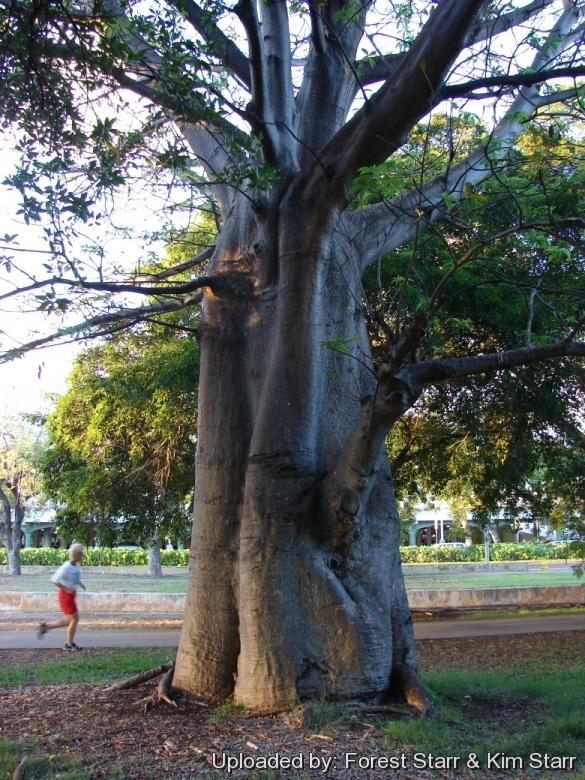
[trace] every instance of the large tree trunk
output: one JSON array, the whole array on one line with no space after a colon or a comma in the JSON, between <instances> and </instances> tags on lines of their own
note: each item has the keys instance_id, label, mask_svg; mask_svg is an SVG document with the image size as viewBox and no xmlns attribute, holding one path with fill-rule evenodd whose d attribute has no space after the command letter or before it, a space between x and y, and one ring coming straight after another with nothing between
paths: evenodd
<instances>
[{"instance_id":1,"label":"large tree trunk","mask_svg":"<svg viewBox=\"0 0 585 780\"><path fill-rule=\"evenodd\" d=\"M21 575L20 552L20 533L17 539L14 538L14 533L7 533L6 538L6 543L8 566L8 574L15 576Z\"/></svg>"},{"instance_id":2,"label":"large tree trunk","mask_svg":"<svg viewBox=\"0 0 585 780\"><path fill-rule=\"evenodd\" d=\"M8 574L16 576L21 575L20 554L20 541L22 524L24 517L24 509L18 502L18 497L13 519L12 507L4 491L0 487L0 500L4 517L3 527L7 554L8 566Z\"/></svg>"},{"instance_id":3,"label":"large tree trunk","mask_svg":"<svg viewBox=\"0 0 585 780\"><path fill-rule=\"evenodd\" d=\"M163 575L161 564L161 535L157 533L150 538L148 545L148 576L153 577L162 577Z\"/></svg>"},{"instance_id":4,"label":"large tree trunk","mask_svg":"<svg viewBox=\"0 0 585 780\"><path fill-rule=\"evenodd\" d=\"M501 540L500 538L498 526L494 524L490 524L488 527L492 540L494 544L499 544Z\"/></svg>"},{"instance_id":5,"label":"large tree trunk","mask_svg":"<svg viewBox=\"0 0 585 780\"><path fill-rule=\"evenodd\" d=\"M465 545L467 549L473 546L473 534L471 525L467 517L464 517L462 521L462 525L464 533L465 539Z\"/></svg>"},{"instance_id":6,"label":"large tree trunk","mask_svg":"<svg viewBox=\"0 0 585 780\"><path fill-rule=\"evenodd\" d=\"M202 334L195 509L187 605L173 685L216 700L234 694L238 701L254 709L286 706L308 697L378 697L388 690L391 675L403 679L399 670L416 668L413 632L399 557L400 525L387 458L382 446L367 473L355 475L363 494L349 490L345 507L342 495L320 495L319 488L334 467L366 400L376 392L361 302L360 281L351 258L345 257L332 229L319 224L313 206L288 195L277 212L256 214L242 197L222 232L210 271L237 279L230 296L205 296ZM350 357L328 349L326 341L355 338ZM331 510L341 502L347 512Z\"/></svg>"}]
</instances>

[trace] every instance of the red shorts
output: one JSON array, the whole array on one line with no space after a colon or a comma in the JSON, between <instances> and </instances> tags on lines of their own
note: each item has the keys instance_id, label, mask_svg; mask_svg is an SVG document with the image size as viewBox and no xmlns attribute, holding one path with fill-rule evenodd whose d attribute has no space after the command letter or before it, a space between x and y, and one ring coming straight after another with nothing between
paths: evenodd
<instances>
[{"instance_id":1,"label":"red shorts","mask_svg":"<svg viewBox=\"0 0 585 780\"><path fill-rule=\"evenodd\" d=\"M77 613L77 607L75 599L75 594L68 593L65 591L60 589L58 593L58 597L60 606L63 614L68 615L72 615Z\"/></svg>"}]
</instances>

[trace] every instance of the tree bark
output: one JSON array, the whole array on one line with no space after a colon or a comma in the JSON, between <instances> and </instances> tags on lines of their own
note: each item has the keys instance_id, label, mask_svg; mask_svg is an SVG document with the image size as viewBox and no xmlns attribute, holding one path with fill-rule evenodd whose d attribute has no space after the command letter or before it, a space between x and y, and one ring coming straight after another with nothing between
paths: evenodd
<instances>
[{"instance_id":1,"label":"tree bark","mask_svg":"<svg viewBox=\"0 0 585 780\"><path fill-rule=\"evenodd\" d=\"M148 577L162 577L163 575L161 564L161 539L160 534L156 533L151 538L149 541L148 550Z\"/></svg>"},{"instance_id":2,"label":"tree bark","mask_svg":"<svg viewBox=\"0 0 585 780\"><path fill-rule=\"evenodd\" d=\"M115 684L105 689L105 692L112 692L120 690L127 690L141 685L144 683L164 674L173 668L175 662L169 662L153 669L141 673L130 678Z\"/></svg>"},{"instance_id":3,"label":"tree bark","mask_svg":"<svg viewBox=\"0 0 585 780\"><path fill-rule=\"evenodd\" d=\"M363 315L359 277L337 252L333 230L325 231L283 187L283 196L275 211L257 213L243 196L239 200L240 219L224 226L209 272L231 274L242 292L229 297L205 294L201 343L201 369L194 525L186 611L173 684L198 696L219 699L232 695L247 707L259 710L290 706L302 699L327 696L377 699L388 690L393 664L407 665L417 677L414 637L398 552L401 531L383 439L377 452L367 454L368 471L355 491L341 479L336 491L319 492L328 473L334 468L364 404L377 391ZM351 338L351 354L344 355L326 346ZM359 510L351 514L353 492L359 500ZM343 472L352 473L348 459Z\"/></svg>"},{"instance_id":4,"label":"tree bark","mask_svg":"<svg viewBox=\"0 0 585 780\"><path fill-rule=\"evenodd\" d=\"M21 575L20 554L20 541L22 524L24 517L24 507L21 506L17 487L16 488L16 504L13 518L13 510L7 495L1 487L0 490L0 501L3 507L4 519L4 531L8 564L8 575L17 576ZM15 492L15 488L11 488L11 492Z\"/></svg>"},{"instance_id":5,"label":"tree bark","mask_svg":"<svg viewBox=\"0 0 585 780\"><path fill-rule=\"evenodd\" d=\"M500 539L499 532L497 525L491 523L488 527L490 535L491 535L493 543L496 544L500 543Z\"/></svg>"},{"instance_id":6,"label":"tree bark","mask_svg":"<svg viewBox=\"0 0 585 780\"><path fill-rule=\"evenodd\" d=\"M473 537L471 525L467 517L462 520L462 525L465 537L465 545L467 549L473 546Z\"/></svg>"}]
</instances>

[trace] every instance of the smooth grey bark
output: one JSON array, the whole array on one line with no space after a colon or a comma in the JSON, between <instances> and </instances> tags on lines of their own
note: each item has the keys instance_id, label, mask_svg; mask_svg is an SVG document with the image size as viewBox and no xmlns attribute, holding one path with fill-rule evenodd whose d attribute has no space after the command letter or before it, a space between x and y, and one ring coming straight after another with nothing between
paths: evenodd
<instances>
[{"instance_id":1,"label":"smooth grey bark","mask_svg":"<svg viewBox=\"0 0 585 780\"><path fill-rule=\"evenodd\" d=\"M190 575L185 616L173 684L202 697L221 699L230 696L254 709L289 706L304 698L326 696L367 698L400 695L423 710L430 705L418 681L414 637L399 557L400 525L383 438L418 397L425 383L527 360L527 352L410 365L407 358L427 331L428 315L419 316L392 344L387 359L375 376L365 324L360 279L363 268L384 250L410 239L412 214L403 204L393 213L374 207L346 215L347 190L360 166L380 163L402 144L404 135L427 111L484 4L481 0L443 0L429 18L429 23L382 88L344 125L355 87L346 66L360 37L361 12L342 43L327 27L327 18L312 10L312 45L295 112L276 75L285 60L280 36L263 42L253 4L241 3L238 12L248 34L254 129L262 132L265 158L276 166L281 178L269 193L234 193L224 214L225 222L206 276L231 281L221 290L203 289L198 442ZM485 176L485 150L481 150L455 174L457 193L476 167ZM272 1L261 12L277 28L283 5ZM285 116L290 137L299 136L296 161L291 161L290 142L283 133ZM338 339L354 345L349 356L328 348ZM203 160L206 153L190 135L191 149ZM438 198L445 190L445 180L433 183ZM418 203L419 192L405 197L409 205ZM337 15L334 2L322 14ZM515 124L507 138L520 132Z\"/></svg>"},{"instance_id":2,"label":"smooth grey bark","mask_svg":"<svg viewBox=\"0 0 585 780\"><path fill-rule=\"evenodd\" d=\"M473 538L471 524L466 516L462 521L462 525L465 537L465 546L469 548L473 546Z\"/></svg>"},{"instance_id":3,"label":"smooth grey bark","mask_svg":"<svg viewBox=\"0 0 585 780\"><path fill-rule=\"evenodd\" d=\"M494 544L497 544L501 542L500 536L499 534L498 527L494 524L490 524L488 527L490 535Z\"/></svg>"},{"instance_id":4,"label":"smooth grey bark","mask_svg":"<svg viewBox=\"0 0 585 780\"><path fill-rule=\"evenodd\" d=\"M161 564L161 536L157 533L150 538L148 545L148 577L162 577L163 575Z\"/></svg>"},{"instance_id":5,"label":"smooth grey bark","mask_svg":"<svg viewBox=\"0 0 585 780\"><path fill-rule=\"evenodd\" d=\"M414 639L398 553L400 528L388 462L384 449L372 455L360 516L323 511L323 503L330 500L322 490L325 477L336 464L366 399L375 395L376 385L362 309L359 275L343 261L330 231L314 250L303 221L299 202L283 193L280 204L257 215L243 195L237 203L237 218L223 228L209 273L231 274L239 279L241 293L232 297L206 295L201 333L201 369L194 525L186 612L173 685L217 700L233 693L238 701L255 708L290 705L307 696L380 697L388 688L393 667L398 663L416 669ZM357 337L352 356L340 355L326 346L334 338ZM331 502L337 507L341 496L335 495ZM309 242L309 250L294 251Z\"/></svg>"},{"instance_id":6,"label":"smooth grey bark","mask_svg":"<svg viewBox=\"0 0 585 780\"><path fill-rule=\"evenodd\" d=\"M15 500L15 504L14 511L6 493L2 487L0 487L0 501L2 505L4 517L4 535L6 547L8 564L8 574L15 576L21 575L20 553L20 543L21 533L25 512L24 507L21 502L17 483L8 489L12 492Z\"/></svg>"}]
</instances>

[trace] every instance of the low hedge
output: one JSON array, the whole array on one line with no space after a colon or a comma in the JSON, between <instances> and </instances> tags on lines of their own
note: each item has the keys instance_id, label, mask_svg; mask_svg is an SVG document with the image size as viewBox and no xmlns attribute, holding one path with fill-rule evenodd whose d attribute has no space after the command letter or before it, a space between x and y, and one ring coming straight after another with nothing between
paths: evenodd
<instances>
[{"instance_id":1,"label":"low hedge","mask_svg":"<svg viewBox=\"0 0 585 780\"><path fill-rule=\"evenodd\" d=\"M541 560L562 560L582 558L585 556L585 542L568 542L561 544L553 544L541 542L530 542L490 544L490 562L500 562ZM483 562L485 558L484 545L475 545L466 549L439 545L434 546L414 546L400 547L402 563Z\"/></svg>"},{"instance_id":2,"label":"low hedge","mask_svg":"<svg viewBox=\"0 0 585 780\"><path fill-rule=\"evenodd\" d=\"M406 564L422 563L461 562L468 562L470 563L482 561L484 554L483 547L477 545L465 549L454 547L450 547L439 545L434 546L406 546L400 548L401 558L402 562Z\"/></svg>"},{"instance_id":3,"label":"low hedge","mask_svg":"<svg viewBox=\"0 0 585 780\"><path fill-rule=\"evenodd\" d=\"M511 542L490 545L490 560L495 562L541 560L560 560L585 558L585 542L569 542L562 544L546 544L542 542L524 542L517 544ZM484 545L476 545L465 549L438 545L436 546L408 546L400 548L402 563L482 562L484 558ZM147 550L115 548L90 548L85 551L83 564L90 566L145 566L149 563ZM22 548L20 555L21 565L38 565L57 566L67 560L67 553L66 549L42 548ZM189 550L161 550L161 562L162 566L187 567L189 562ZM6 549L0 547L0 565L7 565Z\"/></svg>"},{"instance_id":4,"label":"low hedge","mask_svg":"<svg viewBox=\"0 0 585 780\"><path fill-rule=\"evenodd\" d=\"M139 549L109 548L87 548L84 554L83 565L90 566L146 566L148 562L148 551ZM20 553L20 565L37 565L57 566L67 560L67 550L51 548L23 548ZM189 550L161 550L161 562L162 566L187 567L189 560ZM7 565L6 549L0 547L0 565Z\"/></svg>"}]
</instances>

